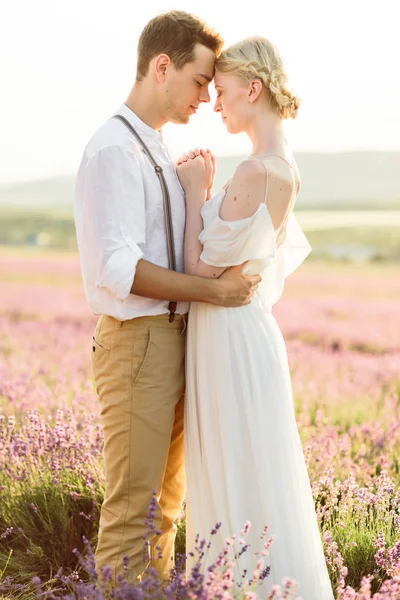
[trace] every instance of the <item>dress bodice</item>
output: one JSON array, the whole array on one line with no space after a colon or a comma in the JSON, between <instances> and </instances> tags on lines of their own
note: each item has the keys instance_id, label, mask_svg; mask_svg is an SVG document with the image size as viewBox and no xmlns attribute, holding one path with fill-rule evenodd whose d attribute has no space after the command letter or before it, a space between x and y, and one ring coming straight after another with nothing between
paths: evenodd
<instances>
[{"instance_id":1,"label":"dress bodice","mask_svg":"<svg viewBox=\"0 0 400 600\"><path fill-rule=\"evenodd\" d=\"M209 266L227 267L241 264L248 261L244 271L248 274L262 274L262 282L259 287L259 296L264 306L270 309L282 294L285 278L293 272L304 260L312 249L291 209L286 226L286 234L282 243L277 246L277 232L274 228L266 203L261 203L252 216L232 221L221 219L220 214L221 205L227 192L223 187L219 192L203 205L201 212L204 228L198 237L203 246L203 250L200 259Z\"/></svg>"}]
</instances>

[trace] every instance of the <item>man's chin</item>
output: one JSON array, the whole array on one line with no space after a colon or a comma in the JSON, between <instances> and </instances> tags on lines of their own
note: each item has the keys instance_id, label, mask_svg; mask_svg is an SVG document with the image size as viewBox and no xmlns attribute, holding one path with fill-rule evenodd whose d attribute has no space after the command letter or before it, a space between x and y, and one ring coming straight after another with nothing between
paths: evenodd
<instances>
[{"instance_id":1,"label":"man's chin","mask_svg":"<svg viewBox=\"0 0 400 600\"><path fill-rule=\"evenodd\" d=\"M185 115L181 114L179 115L175 114L170 117L170 122L174 123L175 124L186 124L188 123L190 119L190 115Z\"/></svg>"}]
</instances>

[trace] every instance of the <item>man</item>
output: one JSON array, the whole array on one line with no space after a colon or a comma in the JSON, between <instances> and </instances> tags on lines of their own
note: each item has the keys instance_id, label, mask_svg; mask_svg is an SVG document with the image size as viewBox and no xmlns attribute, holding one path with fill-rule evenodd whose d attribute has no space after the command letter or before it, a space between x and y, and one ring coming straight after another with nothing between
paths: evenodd
<instances>
[{"instance_id":1,"label":"man","mask_svg":"<svg viewBox=\"0 0 400 600\"><path fill-rule=\"evenodd\" d=\"M143 535L146 530L145 521L154 488L158 494L155 524L162 534L153 536L150 550L159 545L163 555L157 564L166 578L172 565L176 528L174 521L180 512L185 489L183 454L183 411L185 331L189 301L202 301L228 306L248 304L260 278L243 276L237 266L214 280L185 275L183 271L183 249L185 218L184 194L177 177L174 158L163 140L161 129L166 122L187 123L202 102L209 102L208 86L214 75L214 60L222 45L222 38L198 18L181 11L173 11L156 17L147 24L139 39L136 81L125 104L118 111L136 130L163 171L170 194L177 272L169 269L162 189L154 168L131 130L117 118L110 119L96 132L86 147L77 176L75 200L75 221L86 296L93 312L100 315L93 339L93 372L101 408L101 422L104 432L105 496L101 511L96 567L111 566L114 580L123 570L123 556L128 555L133 574L140 576L147 564L143 560ZM178 302L174 321L169 319L167 303L172 300Z\"/></svg>"}]
</instances>

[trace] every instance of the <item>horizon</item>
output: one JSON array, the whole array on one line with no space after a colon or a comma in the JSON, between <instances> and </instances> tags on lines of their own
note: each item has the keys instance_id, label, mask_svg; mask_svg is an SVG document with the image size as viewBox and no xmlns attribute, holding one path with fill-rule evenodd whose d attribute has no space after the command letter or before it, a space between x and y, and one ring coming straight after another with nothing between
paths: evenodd
<instances>
[{"instance_id":1,"label":"horizon","mask_svg":"<svg viewBox=\"0 0 400 600\"><path fill-rule=\"evenodd\" d=\"M347 150L327 151L300 150L294 153L297 156L311 155L316 156L325 156L330 155L334 156L347 155L361 155L374 154L385 155L383 154L393 155L398 154L400 158L400 149L376 150L363 149L361 150ZM70 172L60 173L56 173L45 176L40 174L36 177L25 179L9 181L2 181L0 178L0 189L4 190L12 187L21 186L55 180L75 178L77 172L71 171ZM216 160L227 159L243 159L246 155L243 153L228 153L216 155Z\"/></svg>"}]
</instances>

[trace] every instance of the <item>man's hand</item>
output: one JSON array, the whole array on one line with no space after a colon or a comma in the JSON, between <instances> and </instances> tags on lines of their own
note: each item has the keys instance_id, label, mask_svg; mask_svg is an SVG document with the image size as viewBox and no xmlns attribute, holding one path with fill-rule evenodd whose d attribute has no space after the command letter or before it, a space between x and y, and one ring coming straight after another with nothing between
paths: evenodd
<instances>
[{"instance_id":1,"label":"man's hand","mask_svg":"<svg viewBox=\"0 0 400 600\"><path fill-rule=\"evenodd\" d=\"M238 307L249 304L262 279L260 275L247 276L242 273L242 269L247 263L241 265L232 267L226 270L219 278L216 282L220 284L217 290L218 295L213 303L223 306L230 307Z\"/></svg>"}]
</instances>

